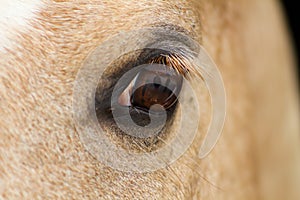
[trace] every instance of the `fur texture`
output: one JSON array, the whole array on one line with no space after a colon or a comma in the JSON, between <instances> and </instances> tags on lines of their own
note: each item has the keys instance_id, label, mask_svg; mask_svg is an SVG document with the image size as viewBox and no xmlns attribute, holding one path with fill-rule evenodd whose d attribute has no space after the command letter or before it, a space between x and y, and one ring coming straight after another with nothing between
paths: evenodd
<instances>
[{"instance_id":1,"label":"fur texture","mask_svg":"<svg viewBox=\"0 0 300 200\"><path fill-rule=\"evenodd\" d=\"M43 1L39 3L31 3L14 0L9 3L1 1L0 8L10 14L8 22L4 11L0 15L0 31L0 163L0 198L7 199L191 199L299 199L299 192L296 187L300 185L299 140L299 104L293 74L293 58L285 26L279 5L273 1L217 1L186 1L182 0L168 1L161 0L149 1L127 0L105 1ZM223 76L228 99L227 118L222 136L213 152L203 160L198 159L197 151L201 143L200 138L196 139L188 152L168 168L152 173L139 174L119 172L103 165L86 152L77 135L72 118L72 97L73 83L81 64L90 51L117 32L142 28L160 26L165 24L174 24L185 29L206 48L217 64ZM10 12L15 5L18 12ZM200 127L199 134L203 131Z\"/></svg>"},{"instance_id":2,"label":"fur texture","mask_svg":"<svg viewBox=\"0 0 300 200\"><path fill-rule=\"evenodd\" d=\"M9 1L1 0L0 3L0 38L1 47L0 45L0 51L4 51L5 49L3 48L12 46L13 45L12 38L17 35L16 34L15 32L17 32L21 30L26 30L26 27L31 25L28 24L29 20L34 18L36 13L40 10L43 4L37 1L35 2L30 2L25 0L19 0Z\"/></svg>"}]
</instances>

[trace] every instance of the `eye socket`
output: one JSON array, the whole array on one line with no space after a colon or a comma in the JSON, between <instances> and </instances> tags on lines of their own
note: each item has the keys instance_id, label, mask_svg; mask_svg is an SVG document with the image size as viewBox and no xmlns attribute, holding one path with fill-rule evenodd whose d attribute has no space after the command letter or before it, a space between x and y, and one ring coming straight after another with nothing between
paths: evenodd
<instances>
[{"instance_id":1,"label":"eye socket","mask_svg":"<svg viewBox=\"0 0 300 200\"><path fill-rule=\"evenodd\" d=\"M174 106L177 101L177 98L181 90L183 81L182 75L178 74L174 69L168 66L149 65L149 66L145 68L139 72L137 74L121 94L118 99L118 103L123 106L128 106L137 110L143 111L149 113L150 107L156 104L163 106L165 110L167 110ZM158 113L162 110L160 109L155 109L158 107L153 107L152 110Z\"/></svg>"},{"instance_id":2,"label":"eye socket","mask_svg":"<svg viewBox=\"0 0 300 200\"><path fill-rule=\"evenodd\" d=\"M204 121L200 121L199 102L203 101L205 109L210 107L207 99L211 99L212 108L206 111L212 111L212 118L208 127L207 133L202 144L199 155L202 158L210 152L215 144L220 134L224 121L226 104L225 103L225 93L221 75L216 66L203 48L197 42L185 35L167 28L159 28L136 30L119 34L109 39L95 49L85 60L82 67L79 71L74 85L73 104L73 112L76 129L82 143L87 151L99 161L117 170L129 172L150 172L167 166L180 157L188 148L195 138L200 126L208 124ZM170 66L184 76L184 82L178 103L174 103L168 110L167 116L172 116L158 137L146 138L130 137L125 130L116 125L117 120L113 121L114 110L111 110L112 104L118 102L117 97L126 89L136 74L132 74L123 84L119 85L120 81L128 72L140 68L136 66L152 63L163 64ZM180 59L166 59L173 54ZM167 55L162 59L157 52ZM143 54L145 49L150 49L150 53ZM115 94L115 88L120 88ZM201 114L207 112L201 109ZM141 128L139 132L145 132ZM156 59L154 55L161 58ZM159 62L153 60L161 60Z\"/></svg>"}]
</instances>

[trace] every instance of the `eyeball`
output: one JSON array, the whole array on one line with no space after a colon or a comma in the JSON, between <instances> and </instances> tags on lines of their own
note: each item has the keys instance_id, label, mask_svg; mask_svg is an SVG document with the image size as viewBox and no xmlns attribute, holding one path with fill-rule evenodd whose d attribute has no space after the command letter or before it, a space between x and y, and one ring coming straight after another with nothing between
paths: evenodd
<instances>
[{"instance_id":1,"label":"eyeball","mask_svg":"<svg viewBox=\"0 0 300 200\"><path fill-rule=\"evenodd\" d=\"M140 71L136 75L125 90L121 94L118 99L118 103L123 106L128 106L145 112L149 111L151 106L158 104L164 107L164 109L168 109L174 105L177 101L182 85L183 81L182 75L178 74L175 70L168 66L163 65L161 66L151 64Z\"/></svg>"}]
</instances>

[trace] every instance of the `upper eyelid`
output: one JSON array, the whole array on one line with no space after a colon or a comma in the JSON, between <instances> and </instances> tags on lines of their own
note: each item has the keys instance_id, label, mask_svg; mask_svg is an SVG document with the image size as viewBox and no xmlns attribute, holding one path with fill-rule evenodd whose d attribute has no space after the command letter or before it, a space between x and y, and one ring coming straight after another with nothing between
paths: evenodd
<instances>
[{"instance_id":1,"label":"upper eyelid","mask_svg":"<svg viewBox=\"0 0 300 200\"><path fill-rule=\"evenodd\" d=\"M180 34L184 35L194 40L196 40L196 38L202 37L202 35L201 31L196 33L194 29L187 29L182 26L176 25L178 24L164 23L156 23L149 26L154 29L159 29L163 31L165 31L166 34L168 34L168 32L176 32ZM157 38L161 37L161 35L156 35L158 36Z\"/></svg>"},{"instance_id":2,"label":"upper eyelid","mask_svg":"<svg viewBox=\"0 0 300 200\"><path fill-rule=\"evenodd\" d=\"M141 64L145 64L155 57L158 57L162 55L176 56L180 56L186 61L190 60L191 62L197 55L198 47L194 44L190 37L190 33L185 29L179 26L169 24L161 26L159 25L154 28L146 29L146 33L150 39L145 40L145 43L139 43L141 52L137 55L135 55L135 59L133 60L130 59L119 62L118 65L113 67L113 74L111 74L115 81L125 72L133 67L137 66ZM189 70L195 72L193 65L190 65ZM137 38L131 38L138 40L139 37L143 37L143 35L137 35ZM110 85L113 87L114 84ZM118 56L123 56L122 54Z\"/></svg>"}]
</instances>

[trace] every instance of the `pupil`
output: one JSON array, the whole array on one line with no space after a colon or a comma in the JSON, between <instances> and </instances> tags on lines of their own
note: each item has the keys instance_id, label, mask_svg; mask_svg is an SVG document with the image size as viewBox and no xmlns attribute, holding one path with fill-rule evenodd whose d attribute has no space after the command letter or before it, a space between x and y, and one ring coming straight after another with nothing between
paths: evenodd
<instances>
[{"instance_id":1,"label":"pupil","mask_svg":"<svg viewBox=\"0 0 300 200\"><path fill-rule=\"evenodd\" d=\"M161 80L159 76L156 76L154 79L154 87L157 88L160 86L161 82Z\"/></svg>"},{"instance_id":2,"label":"pupil","mask_svg":"<svg viewBox=\"0 0 300 200\"><path fill-rule=\"evenodd\" d=\"M172 91L168 88L156 83L150 83L144 85L140 87L135 90L131 97L131 103L133 107L139 108L143 110L148 111L152 105L159 104L165 108L166 109L170 108L175 102L176 102L177 98L173 91Z\"/></svg>"}]
</instances>

